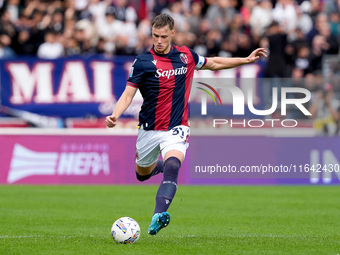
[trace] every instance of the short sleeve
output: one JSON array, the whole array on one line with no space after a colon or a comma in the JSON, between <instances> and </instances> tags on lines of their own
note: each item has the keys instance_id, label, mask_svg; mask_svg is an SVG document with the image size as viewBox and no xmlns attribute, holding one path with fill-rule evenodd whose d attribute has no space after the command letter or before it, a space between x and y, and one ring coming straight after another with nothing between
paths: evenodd
<instances>
[{"instance_id":1,"label":"short sleeve","mask_svg":"<svg viewBox=\"0 0 340 255\"><path fill-rule=\"evenodd\" d=\"M199 55L191 49L189 49L194 59L195 63L195 69L197 70L201 69L205 65L207 61L205 57Z\"/></svg>"},{"instance_id":2,"label":"short sleeve","mask_svg":"<svg viewBox=\"0 0 340 255\"><path fill-rule=\"evenodd\" d=\"M144 72L142 61L137 57L133 63L130 72L129 77L127 81L127 85L137 88L139 88L140 83L141 84Z\"/></svg>"}]
</instances>

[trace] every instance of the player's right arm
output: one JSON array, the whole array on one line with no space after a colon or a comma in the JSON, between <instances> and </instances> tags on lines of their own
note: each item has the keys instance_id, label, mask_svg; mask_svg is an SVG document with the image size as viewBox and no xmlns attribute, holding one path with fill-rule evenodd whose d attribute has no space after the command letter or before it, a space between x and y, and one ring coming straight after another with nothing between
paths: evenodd
<instances>
[{"instance_id":1,"label":"player's right arm","mask_svg":"<svg viewBox=\"0 0 340 255\"><path fill-rule=\"evenodd\" d=\"M137 57L133 63L130 72L126 87L123 93L119 99L116 105L112 114L112 115L106 117L106 123L107 127L111 128L116 126L117 119L122 115L129 106L139 87L139 84L141 84L143 79L144 71L143 62L140 57Z\"/></svg>"},{"instance_id":2,"label":"player's right arm","mask_svg":"<svg viewBox=\"0 0 340 255\"><path fill-rule=\"evenodd\" d=\"M139 89L131 86L126 86L126 87L123 93L119 99L114 109L113 113L109 116L107 116L105 121L107 127L112 128L116 126L117 119L122 115L129 106L131 104L132 100L138 90Z\"/></svg>"}]
</instances>

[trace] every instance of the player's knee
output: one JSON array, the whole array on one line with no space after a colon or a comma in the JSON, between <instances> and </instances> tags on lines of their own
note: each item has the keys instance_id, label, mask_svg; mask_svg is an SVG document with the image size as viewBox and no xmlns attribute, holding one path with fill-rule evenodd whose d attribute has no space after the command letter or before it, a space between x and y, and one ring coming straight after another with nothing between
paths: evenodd
<instances>
[{"instance_id":1,"label":"player's knee","mask_svg":"<svg viewBox=\"0 0 340 255\"><path fill-rule=\"evenodd\" d=\"M178 158L174 157L169 157L164 163L164 179L175 179L177 182L177 179L180 167L181 167L181 162Z\"/></svg>"}]
</instances>

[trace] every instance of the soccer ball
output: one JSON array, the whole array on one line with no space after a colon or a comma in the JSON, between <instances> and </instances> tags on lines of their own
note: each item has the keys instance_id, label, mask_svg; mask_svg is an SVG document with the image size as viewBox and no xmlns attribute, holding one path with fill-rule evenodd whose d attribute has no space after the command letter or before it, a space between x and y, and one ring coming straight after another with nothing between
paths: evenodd
<instances>
[{"instance_id":1,"label":"soccer ball","mask_svg":"<svg viewBox=\"0 0 340 255\"><path fill-rule=\"evenodd\" d=\"M130 243L134 243L139 239L140 233L140 227L138 223L133 219L129 217L121 217L114 222L111 229L111 233L113 240L117 243L121 243L125 244Z\"/></svg>"}]
</instances>

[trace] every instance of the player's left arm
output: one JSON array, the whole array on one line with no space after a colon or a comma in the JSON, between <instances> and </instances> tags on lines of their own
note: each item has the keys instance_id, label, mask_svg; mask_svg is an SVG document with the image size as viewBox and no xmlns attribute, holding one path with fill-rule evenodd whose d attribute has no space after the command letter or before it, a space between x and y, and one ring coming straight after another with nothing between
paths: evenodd
<instances>
[{"instance_id":1,"label":"player's left arm","mask_svg":"<svg viewBox=\"0 0 340 255\"><path fill-rule=\"evenodd\" d=\"M255 50L247 57L243 58L228 58L218 57L206 58L206 63L201 70L206 69L214 71L218 70L227 69L239 66L246 64L253 63L258 60L261 56L263 57L267 57L267 51L263 48L259 48Z\"/></svg>"}]
</instances>

